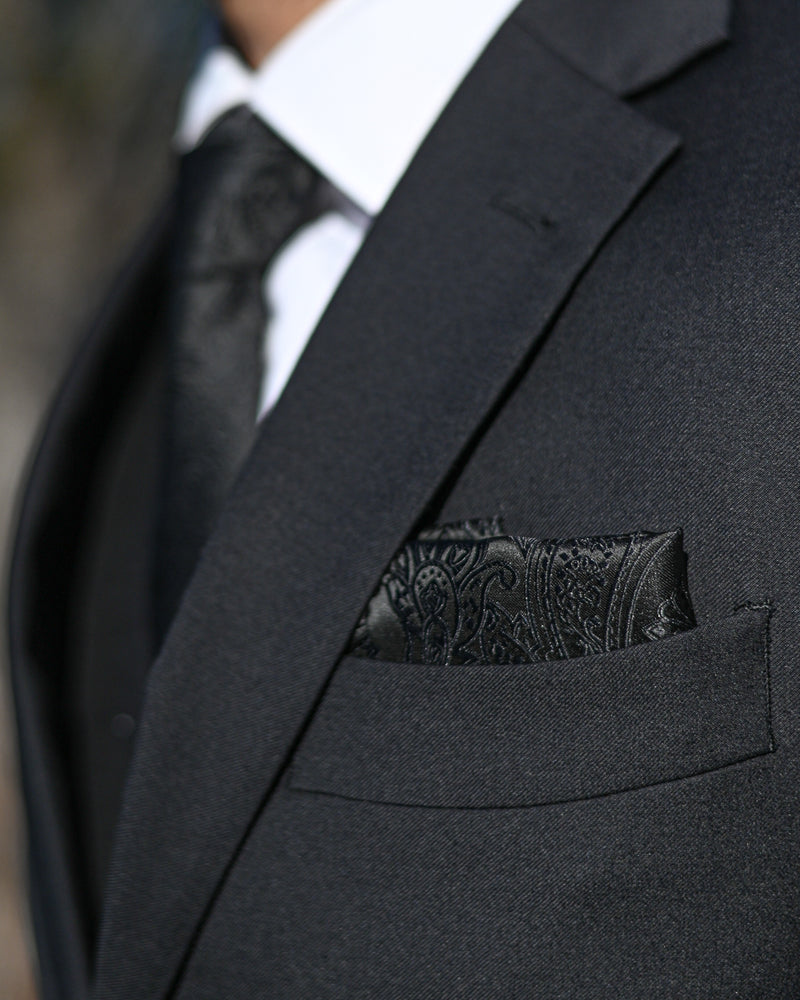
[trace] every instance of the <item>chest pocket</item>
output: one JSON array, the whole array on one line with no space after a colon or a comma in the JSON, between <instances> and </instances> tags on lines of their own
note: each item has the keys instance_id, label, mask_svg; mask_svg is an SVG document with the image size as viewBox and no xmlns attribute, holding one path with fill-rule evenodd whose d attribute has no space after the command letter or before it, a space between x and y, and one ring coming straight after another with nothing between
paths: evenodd
<instances>
[{"instance_id":1,"label":"chest pocket","mask_svg":"<svg viewBox=\"0 0 800 1000\"><path fill-rule=\"evenodd\" d=\"M607 653L539 664L426 666L347 657L341 661L296 756L289 779L291 788L389 804L459 808L525 807L590 798L697 775L774 751L769 698L769 610L748 607L725 619L679 635Z\"/></svg>"}]
</instances>

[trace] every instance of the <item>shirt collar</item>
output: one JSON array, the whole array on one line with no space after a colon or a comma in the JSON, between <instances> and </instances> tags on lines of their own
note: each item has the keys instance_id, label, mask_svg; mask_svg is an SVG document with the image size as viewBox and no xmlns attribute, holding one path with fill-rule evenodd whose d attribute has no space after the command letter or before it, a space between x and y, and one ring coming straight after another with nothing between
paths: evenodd
<instances>
[{"instance_id":1,"label":"shirt collar","mask_svg":"<svg viewBox=\"0 0 800 1000\"><path fill-rule=\"evenodd\" d=\"M477 58L519 0L328 0L277 46L257 70L250 70L231 48L218 44L205 53L187 91L176 137L180 150L193 148L220 114L239 103L248 105L363 211L375 216L383 207L427 133Z\"/></svg>"}]
</instances>

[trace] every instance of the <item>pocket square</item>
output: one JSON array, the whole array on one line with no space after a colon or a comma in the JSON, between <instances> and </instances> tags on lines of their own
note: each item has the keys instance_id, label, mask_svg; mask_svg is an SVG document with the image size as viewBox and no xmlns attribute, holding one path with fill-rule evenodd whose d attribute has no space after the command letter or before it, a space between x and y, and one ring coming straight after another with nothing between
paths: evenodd
<instances>
[{"instance_id":1,"label":"pocket square","mask_svg":"<svg viewBox=\"0 0 800 1000\"><path fill-rule=\"evenodd\" d=\"M662 533L640 532L624 535L545 540L503 534L499 522L475 520L431 529L406 544L391 561L352 636L348 654L388 661L436 665L533 663L606 652L680 633L696 626L687 584L686 559L680 529Z\"/></svg>"}]
</instances>

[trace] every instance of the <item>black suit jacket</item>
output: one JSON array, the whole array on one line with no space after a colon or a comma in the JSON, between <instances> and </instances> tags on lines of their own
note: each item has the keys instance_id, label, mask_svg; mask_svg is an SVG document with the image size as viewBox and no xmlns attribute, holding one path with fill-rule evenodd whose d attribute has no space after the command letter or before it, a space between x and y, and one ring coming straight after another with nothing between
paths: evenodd
<instances>
[{"instance_id":1,"label":"black suit jacket","mask_svg":"<svg viewBox=\"0 0 800 1000\"><path fill-rule=\"evenodd\" d=\"M47 997L86 997L97 921L96 998L314 997L789 998L800 993L799 768L800 721L800 514L798 95L800 16L795 0L738 0L730 28L723 0L524 0L455 95L372 230L260 435L152 668L151 565L160 429L162 247L169 213L121 281L73 367L51 414L23 502L11 587L12 652L30 830L34 909ZM553 538L683 526L698 628L677 637L577 661L532 666L402 667L341 656L357 619L393 553L422 526L497 514L513 534ZM98 900L114 825L117 840L101 913ZM116 813L136 720L135 749L118 825Z\"/></svg>"}]
</instances>

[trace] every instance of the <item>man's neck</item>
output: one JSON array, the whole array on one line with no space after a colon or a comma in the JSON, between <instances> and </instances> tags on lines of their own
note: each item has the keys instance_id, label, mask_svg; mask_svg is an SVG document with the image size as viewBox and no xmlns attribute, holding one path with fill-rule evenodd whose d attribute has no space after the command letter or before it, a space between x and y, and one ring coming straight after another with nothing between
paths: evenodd
<instances>
[{"instance_id":1,"label":"man's neck","mask_svg":"<svg viewBox=\"0 0 800 1000\"><path fill-rule=\"evenodd\" d=\"M274 47L307 16L326 0L219 0L220 9L228 30L245 58L253 67L257 67Z\"/></svg>"}]
</instances>

